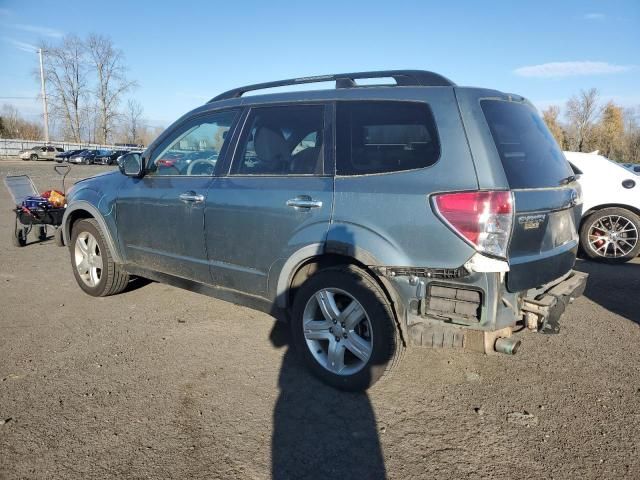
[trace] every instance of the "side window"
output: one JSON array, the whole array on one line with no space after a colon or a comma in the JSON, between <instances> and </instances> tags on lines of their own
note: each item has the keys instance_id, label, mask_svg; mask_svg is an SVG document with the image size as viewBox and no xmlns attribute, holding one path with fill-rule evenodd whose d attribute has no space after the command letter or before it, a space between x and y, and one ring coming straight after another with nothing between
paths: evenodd
<instances>
[{"instance_id":1,"label":"side window","mask_svg":"<svg viewBox=\"0 0 640 480\"><path fill-rule=\"evenodd\" d=\"M232 174L245 175L293 175L318 174L323 171L323 151L324 107L320 105L288 106L266 107L253 108L250 112L239 145L232 169Z\"/></svg>"},{"instance_id":2,"label":"side window","mask_svg":"<svg viewBox=\"0 0 640 480\"><path fill-rule=\"evenodd\" d=\"M412 102L379 101L375 102L362 101L362 102L337 102L336 147L336 166L338 175L357 175L393 172L421 168L433 165L440 157L440 147L434 119L428 104Z\"/></svg>"},{"instance_id":3,"label":"side window","mask_svg":"<svg viewBox=\"0 0 640 480\"><path fill-rule=\"evenodd\" d=\"M50 146L48 146L47 149L48 152L53 152L55 151L54 147Z\"/></svg>"},{"instance_id":4,"label":"side window","mask_svg":"<svg viewBox=\"0 0 640 480\"><path fill-rule=\"evenodd\" d=\"M200 175L210 176L214 174L216 164L223 149L229 140L227 135L237 115L237 111L224 111L194 120L178 130L154 150L148 165L148 174L153 176Z\"/></svg>"}]
</instances>

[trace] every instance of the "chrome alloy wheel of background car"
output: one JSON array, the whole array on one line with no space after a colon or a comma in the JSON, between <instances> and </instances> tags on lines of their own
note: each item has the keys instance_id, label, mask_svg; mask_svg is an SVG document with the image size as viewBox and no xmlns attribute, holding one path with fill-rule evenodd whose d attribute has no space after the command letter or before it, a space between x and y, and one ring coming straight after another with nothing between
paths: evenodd
<instances>
[{"instance_id":1,"label":"chrome alloy wheel of background car","mask_svg":"<svg viewBox=\"0 0 640 480\"><path fill-rule=\"evenodd\" d=\"M632 221L622 216L614 215L609 215L598 218L590 227L588 235L589 239L589 245L595 253L603 257L612 258L622 257L628 254L636 247L638 240L638 230Z\"/></svg>"},{"instance_id":2,"label":"chrome alloy wheel of background car","mask_svg":"<svg viewBox=\"0 0 640 480\"><path fill-rule=\"evenodd\" d=\"M75 242L74 251L75 265L80 277L85 284L90 287L94 287L99 283L102 276L103 262L99 245L95 237L90 233L85 231L79 234Z\"/></svg>"},{"instance_id":3,"label":"chrome alloy wheel of background car","mask_svg":"<svg viewBox=\"0 0 640 480\"><path fill-rule=\"evenodd\" d=\"M370 320L362 305L350 294L342 290L334 288L325 288L315 293L306 304L303 315L303 328L307 346L317 362L330 372L340 375L351 375L361 370L366 364L371 356L373 348L373 334Z\"/></svg>"}]
</instances>

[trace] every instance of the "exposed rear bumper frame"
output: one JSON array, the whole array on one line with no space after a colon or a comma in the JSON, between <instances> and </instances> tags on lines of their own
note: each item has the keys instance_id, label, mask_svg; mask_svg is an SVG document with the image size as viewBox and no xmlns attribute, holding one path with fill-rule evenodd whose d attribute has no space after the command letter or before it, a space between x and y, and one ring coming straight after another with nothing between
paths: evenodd
<instances>
[{"instance_id":1,"label":"exposed rear bumper frame","mask_svg":"<svg viewBox=\"0 0 640 480\"><path fill-rule=\"evenodd\" d=\"M523 296L521 310L523 311L528 328L532 330L536 330L541 333L552 334L557 334L560 330L559 320L568 305L576 298L582 295L585 290L588 274L583 272L579 272L574 270L562 281L550 287L550 289L541 293L537 292L531 297Z\"/></svg>"}]
</instances>

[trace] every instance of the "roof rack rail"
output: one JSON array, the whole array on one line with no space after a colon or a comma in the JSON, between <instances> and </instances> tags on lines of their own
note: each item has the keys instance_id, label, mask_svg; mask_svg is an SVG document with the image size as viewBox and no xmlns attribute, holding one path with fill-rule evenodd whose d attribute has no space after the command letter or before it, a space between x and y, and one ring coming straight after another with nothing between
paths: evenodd
<instances>
[{"instance_id":1,"label":"roof rack rail","mask_svg":"<svg viewBox=\"0 0 640 480\"><path fill-rule=\"evenodd\" d=\"M354 80L359 79L384 78L393 78L396 82L397 86L455 86L455 83L443 76L434 72L419 70L388 70L386 71L377 71L346 73L314 76L275 81L244 86L227 91L211 99L208 103L227 99L238 98L250 91L293 85L332 81L336 81L336 88L348 88L359 87Z\"/></svg>"}]
</instances>

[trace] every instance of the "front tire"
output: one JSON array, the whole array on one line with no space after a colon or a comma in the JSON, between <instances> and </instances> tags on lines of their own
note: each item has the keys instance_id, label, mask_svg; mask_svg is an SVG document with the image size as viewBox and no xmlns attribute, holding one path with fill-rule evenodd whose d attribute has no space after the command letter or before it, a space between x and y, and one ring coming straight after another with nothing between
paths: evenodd
<instances>
[{"instance_id":1,"label":"front tire","mask_svg":"<svg viewBox=\"0 0 640 480\"><path fill-rule=\"evenodd\" d=\"M593 260L613 264L626 263L640 254L640 218L632 212L623 208L607 208L594 212L585 218L580 229L580 241L581 247L587 257Z\"/></svg>"},{"instance_id":2,"label":"front tire","mask_svg":"<svg viewBox=\"0 0 640 480\"><path fill-rule=\"evenodd\" d=\"M294 300L291 326L294 346L312 373L331 386L348 391L359 391L367 389L375 383L397 363L403 350L391 305L384 291L368 273L354 266L349 265L328 268L320 271L307 280L298 290Z\"/></svg>"},{"instance_id":3,"label":"front tire","mask_svg":"<svg viewBox=\"0 0 640 480\"><path fill-rule=\"evenodd\" d=\"M38 156L35 154L31 154L30 156L30 160L32 161L36 161L38 160Z\"/></svg>"},{"instance_id":4,"label":"front tire","mask_svg":"<svg viewBox=\"0 0 640 480\"><path fill-rule=\"evenodd\" d=\"M91 218L78 221L73 227L69 248L73 272L77 282L81 289L91 296L102 297L116 294L122 292L126 287L129 281L129 275L123 270L122 266L115 263L104 236L96 220Z\"/></svg>"}]
</instances>

